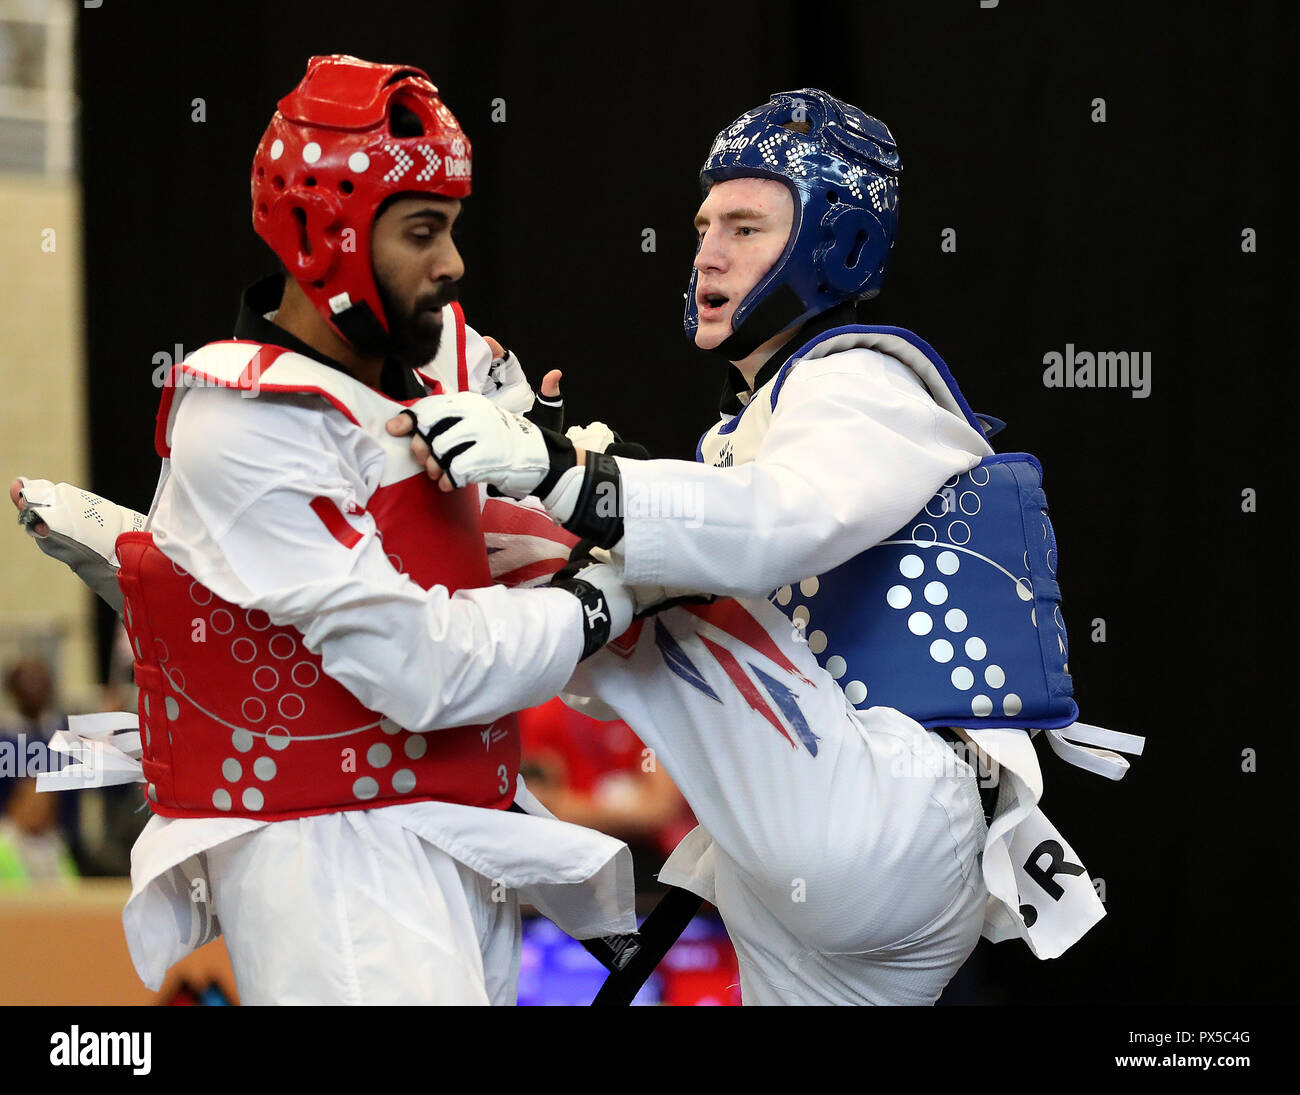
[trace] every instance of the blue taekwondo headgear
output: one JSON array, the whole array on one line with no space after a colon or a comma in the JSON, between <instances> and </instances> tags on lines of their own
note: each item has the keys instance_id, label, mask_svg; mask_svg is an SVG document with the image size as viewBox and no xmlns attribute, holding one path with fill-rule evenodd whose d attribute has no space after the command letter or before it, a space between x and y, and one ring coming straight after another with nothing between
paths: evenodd
<instances>
[{"instance_id":1,"label":"blue taekwondo headgear","mask_svg":"<svg viewBox=\"0 0 1300 1095\"><path fill-rule=\"evenodd\" d=\"M783 255L734 311L732 334L715 349L729 360L741 360L774 334L849 300L875 297L894 244L898 220L898 175L903 169L892 134L883 122L818 89L775 93L767 104L746 112L717 137L699 175L705 195L713 183L741 177L773 178L787 184L794 199L794 223ZM696 296L698 271L692 271L683 327L693 341L699 323Z\"/></svg>"}]
</instances>

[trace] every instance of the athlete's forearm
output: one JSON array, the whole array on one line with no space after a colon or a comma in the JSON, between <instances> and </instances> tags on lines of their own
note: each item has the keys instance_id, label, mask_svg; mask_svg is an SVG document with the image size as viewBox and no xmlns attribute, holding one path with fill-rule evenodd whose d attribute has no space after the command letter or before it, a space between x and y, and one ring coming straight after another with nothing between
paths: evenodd
<instances>
[{"instance_id":1,"label":"athlete's forearm","mask_svg":"<svg viewBox=\"0 0 1300 1095\"><path fill-rule=\"evenodd\" d=\"M987 444L967 426L926 397L899 391L866 372L825 372L799 378L796 370L753 456L731 468L679 461L619 461L624 540L620 551L631 584L661 584L735 595L765 596L774 588L824 573L882 541L912 519L948 478L974 466Z\"/></svg>"},{"instance_id":2,"label":"athlete's forearm","mask_svg":"<svg viewBox=\"0 0 1300 1095\"><path fill-rule=\"evenodd\" d=\"M413 588L406 596L377 604L360 590L354 599L345 588L309 612L300 624L306 646L321 655L323 669L370 709L382 712L407 729L419 732L484 723L552 698L571 674L584 648L580 602L562 590L509 590L497 587L461 592L450 598L440 586L426 592Z\"/></svg>"}]
</instances>

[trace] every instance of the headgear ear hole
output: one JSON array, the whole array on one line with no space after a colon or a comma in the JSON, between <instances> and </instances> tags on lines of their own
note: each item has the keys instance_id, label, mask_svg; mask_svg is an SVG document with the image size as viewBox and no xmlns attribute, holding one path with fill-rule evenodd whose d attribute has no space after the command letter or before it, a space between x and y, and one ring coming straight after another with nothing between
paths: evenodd
<instances>
[{"instance_id":1,"label":"headgear ear hole","mask_svg":"<svg viewBox=\"0 0 1300 1095\"><path fill-rule=\"evenodd\" d=\"M419 70L413 69L403 69L393 73L385 82L384 85L386 87L409 78L424 78L425 74Z\"/></svg>"},{"instance_id":2,"label":"headgear ear hole","mask_svg":"<svg viewBox=\"0 0 1300 1095\"><path fill-rule=\"evenodd\" d=\"M845 265L851 269L857 267L864 248L869 240L870 236L867 230L864 228L859 230L853 244L847 257Z\"/></svg>"},{"instance_id":3,"label":"headgear ear hole","mask_svg":"<svg viewBox=\"0 0 1300 1095\"><path fill-rule=\"evenodd\" d=\"M401 101L399 97L395 97L389 107L388 124L389 131L392 136L401 138L422 136L426 133L424 124L416 113Z\"/></svg>"},{"instance_id":4,"label":"headgear ear hole","mask_svg":"<svg viewBox=\"0 0 1300 1095\"><path fill-rule=\"evenodd\" d=\"M295 206L290 210L298 229L298 247L301 254L309 257L312 253L312 247L307 228L307 222L306 211L300 206Z\"/></svg>"}]
</instances>

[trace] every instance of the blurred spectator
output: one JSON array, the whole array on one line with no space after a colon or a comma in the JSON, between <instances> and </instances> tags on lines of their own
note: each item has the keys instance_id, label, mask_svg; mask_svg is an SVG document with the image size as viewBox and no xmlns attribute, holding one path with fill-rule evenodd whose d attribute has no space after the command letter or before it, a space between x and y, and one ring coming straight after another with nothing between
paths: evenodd
<instances>
[{"instance_id":1,"label":"blurred spectator","mask_svg":"<svg viewBox=\"0 0 1300 1095\"><path fill-rule=\"evenodd\" d=\"M11 884L74 877L78 874L71 851L77 837L78 805L75 793L36 794L35 774L60 766L59 759L46 748L49 739L55 731L66 726L66 720L54 710L54 680L48 664L43 658L27 657L12 665L5 676L5 686L17 711L17 720L0 730L0 857L0 883Z\"/></svg>"},{"instance_id":2,"label":"blurred spectator","mask_svg":"<svg viewBox=\"0 0 1300 1095\"><path fill-rule=\"evenodd\" d=\"M639 891L654 889L653 877L675 845L695 826L695 818L669 777L652 754L623 721L599 722L570 709L559 698L520 714L523 772L530 791L559 818L602 831L627 842L633 853Z\"/></svg>"},{"instance_id":3,"label":"blurred spectator","mask_svg":"<svg viewBox=\"0 0 1300 1095\"><path fill-rule=\"evenodd\" d=\"M16 662L5 675L5 686L18 713L16 720L0 728L0 748L13 763L0 764L0 876L18 879L48 877L58 863L57 876L124 876L130 873L130 848L150 816L140 786L130 783L102 788L36 794L34 780L23 775L60 768L66 762L60 754L51 753L46 746L54 731L67 728L66 715L56 708L53 676L45 659L32 657ZM133 709L135 699L128 665L124 681L119 673L105 690L106 709ZM22 867L30 857L30 869Z\"/></svg>"},{"instance_id":4,"label":"blurred spectator","mask_svg":"<svg viewBox=\"0 0 1300 1095\"><path fill-rule=\"evenodd\" d=\"M74 860L59 828L57 794L37 794L34 778L13 779L3 815L0 819L0 886L73 878L78 874Z\"/></svg>"},{"instance_id":5,"label":"blurred spectator","mask_svg":"<svg viewBox=\"0 0 1300 1095\"><path fill-rule=\"evenodd\" d=\"M145 805L142 784L122 784L87 793L86 805L98 813L96 828L97 838L92 849L83 841L82 867L85 874L122 876L130 874L130 851L137 837L152 815ZM130 640L120 619L116 625L107 678L101 696L101 709L105 711L137 711L138 691L134 683L134 664Z\"/></svg>"},{"instance_id":6,"label":"blurred spectator","mask_svg":"<svg viewBox=\"0 0 1300 1095\"><path fill-rule=\"evenodd\" d=\"M134 682L134 654L129 636L121 619L116 622L110 653L107 676L101 695L101 701L104 711L137 711L138 691Z\"/></svg>"},{"instance_id":7,"label":"blurred spectator","mask_svg":"<svg viewBox=\"0 0 1300 1095\"><path fill-rule=\"evenodd\" d=\"M0 86L33 90L45 87L46 27L39 21L46 13L49 6L48 0L23 0L19 3L6 6L17 10L6 10L0 18Z\"/></svg>"}]
</instances>

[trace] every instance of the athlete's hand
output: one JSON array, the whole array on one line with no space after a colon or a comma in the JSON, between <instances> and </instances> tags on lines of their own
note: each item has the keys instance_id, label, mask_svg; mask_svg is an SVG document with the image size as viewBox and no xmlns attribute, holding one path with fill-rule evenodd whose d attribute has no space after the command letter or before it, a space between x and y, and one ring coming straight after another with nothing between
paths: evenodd
<instances>
[{"instance_id":1,"label":"athlete's hand","mask_svg":"<svg viewBox=\"0 0 1300 1095\"><path fill-rule=\"evenodd\" d=\"M537 496L555 521L577 535L609 548L623 537L621 477L615 458L578 447L569 439L501 409L482 396L465 392L425 397L386 423L392 436L411 436L411 453L444 492L469 482L484 483L513 498Z\"/></svg>"},{"instance_id":2,"label":"athlete's hand","mask_svg":"<svg viewBox=\"0 0 1300 1095\"><path fill-rule=\"evenodd\" d=\"M651 585L635 585L626 587L632 599L634 611L633 618L639 620L683 604L707 604L716 599L714 595L699 593L691 589ZM583 539L571 549L568 564L563 572L575 570L589 564L614 567L621 581L623 574L622 568L616 564L609 551L596 546L592 541Z\"/></svg>"},{"instance_id":3,"label":"athlete's hand","mask_svg":"<svg viewBox=\"0 0 1300 1095\"><path fill-rule=\"evenodd\" d=\"M531 409L525 412L525 416L537 426L559 433L564 432L565 413L563 396L560 389L562 370L554 369L547 372L544 376Z\"/></svg>"},{"instance_id":4,"label":"athlete's hand","mask_svg":"<svg viewBox=\"0 0 1300 1095\"><path fill-rule=\"evenodd\" d=\"M462 393L426 397L386 423L391 436L411 435L411 454L446 492L469 482L485 483L516 499L535 494L545 502L563 474L585 462L585 454L564 437L538 427L526 419L503 410L481 395Z\"/></svg>"},{"instance_id":5,"label":"athlete's hand","mask_svg":"<svg viewBox=\"0 0 1300 1095\"><path fill-rule=\"evenodd\" d=\"M544 375L538 394L548 400L557 400L562 398L560 392L560 383L563 375L561 370L551 370ZM481 336L492 352L494 365L500 362L507 362L511 357L511 353L497 340L490 336ZM563 425L554 426L547 422L537 423L559 431Z\"/></svg>"},{"instance_id":6,"label":"athlete's hand","mask_svg":"<svg viewBox=\"0 0 1300 1095\"><path fill-rule=\"evenodd\" d=\"M34 535L41 538L48 537L50 529L44 520L21 517L22 513L29 507L23 495L24 482L20 479L16 479L10 486L10 495L11 501L20 513L20 522L25 524Z\"/></svg>"},{"instance_id":7,"label":"athlete's hand","mask_svg":"<svg viewBox=\"0 0 1300 1095\"><path fill-rule=\"evenodd\" d=\"M562 370L550 370L543 378L539 394L549 399L557 399L561 397L560 384L562 377Z\"/></svg>"},{"instance_id":8,"label":"athlete's hand","mask_svg":"<svg viewBox=\"0 0 1300 1095\"><path fill-rule=\"evenodd\" d=\"M618 442L618 437L610 427L599 421L595 421L584 427L574 426L565 431L565 436L576 446L590 452L605 453L610 447Z\"/></svg>"},{"instance_id":9,"label":"athlete's hand","mask_svg":"<svg viewBox=\"0 0 1300 1095\"><path fill-rule=\"evenodd\" d=\"M144 529L146 516L68 484L21 477L10 486L10 498L19 512L19 521L36 540L41 552L64 563L120 614L122 610L122 595L116 580L117 566L116 541L120 533Z\"/></svg>"},{"instance_id":10,"label":"athlete's hand","mask_svg":"<svg viewBox=\"0 0 1300 1095\"><path fill-rule=\"evenodd\" d=\"M602 648L612 639L618 638L631 625L636 608L631 589L624 583L622 569L607 562L595 561L589 556L575 558L571 556L571 561L551 578L550 586L563 589L577 597L583 608L584 648L580 658L584 659Z\"/></svg>"},{"instance_id":11,"label":"athlete's hand","mask_svg":"<svg viewBox=\"0 0 1300 1095\"><path fill-rule=\"evenodd\" d=\"M639 451L617 454L641 458L643 447L627 445L603 422L595 421L584 427L571 427L565 431L564 397L561 392L562 370L555 369L547 372L543 378L531 408L523 412L524 416L536 425L557 433L562 433L578 447L588 451L606 452L613 443ZM519 376L523 376L515 358L496 340L488 335L482 338L493 353L493 369L505 369L512 365ZM493 399L500 405L500 399Z\"/></svg>"},{"instance_id":12,"label":"athlete's hand","mask_svg":"<svg viewBox=\"0 0 1300 1095\"><path fill-rule=\"evenodd\" d=\"M561 370L551 370L544 376L532 408L524 416L540 427L559 433L564 432L565 413L563 396L560 390Z\"/></svg>"},{"instance_id":13,"label":"athlete's hand","mask_svg":"<svg viewBox=\"0 0 1300 1095\"><path fill-rule=\"evenodd\" d=\"M504 410L523 414L537 425L563 433L564 409L559 387L562 374L559 370L551 370L546 374L538 391L534 392L517 356L492 337L482 336L492 355L487 382L481 392Z\"/></svg>"}]
</instances>

